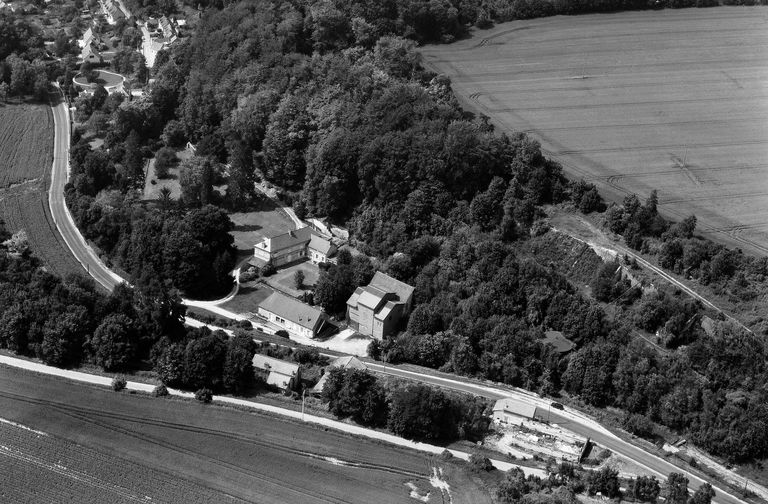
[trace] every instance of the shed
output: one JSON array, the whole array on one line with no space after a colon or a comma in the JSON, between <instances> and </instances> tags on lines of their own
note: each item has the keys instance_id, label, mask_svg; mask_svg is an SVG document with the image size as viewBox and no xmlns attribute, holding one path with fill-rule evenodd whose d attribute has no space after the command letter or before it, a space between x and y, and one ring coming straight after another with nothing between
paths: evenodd
<instances>
[{"instance_id":1,"label":"shed","mask_svg":"<svg viewBox=\"0 0 768 504\"><path fill-rule=\"evenodd\" d=\"M256 374L261 376L265 380L267 384L272 385L282 390L290 389L300 378L299 364L289 362L274 358L261 354L255 354L252 360L253 367Z\"/></svg>"},{"instance_id":2,"label":"shed","mask_svg":"<svg viewBox=\"0 0 768 504\"><path fill-rule=\"evenodd\" d=\"M536 405L516 398L506 398L497 400L493 408L493 419L499 422L504 423L520 424L525 420L530 420L537 419L538 409Z\"/></svg>"}]
</instances>

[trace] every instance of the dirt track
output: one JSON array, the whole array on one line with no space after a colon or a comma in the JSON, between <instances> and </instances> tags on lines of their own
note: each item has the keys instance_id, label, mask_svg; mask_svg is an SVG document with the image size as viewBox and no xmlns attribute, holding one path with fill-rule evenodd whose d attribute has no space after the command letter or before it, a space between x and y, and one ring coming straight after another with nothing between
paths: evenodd
<instances>
[{"instance_id":1,"label":"dirt track","mask_svg":"<svg viewBox=\"0 0 768 504\"><path fill-rule=\"evenodd\" d=\"M550 18L506 23L455 44L423 48L426 65L451 77L455 90L470 108L490 116L505 131L526 131L539 140L547 154L561 162L570 176L595 182L608 197L619 200L630 192L645 196L654 188L659 190L661 211L675 220L695 213L700 229L715 238L754 253L768 253L768 223L763 216L768 200L768 16L767 8L719 7Z\"/></svg>"},{"instance_id":2,"label":"dirt track","mask_svg":"<svg viewBox=\"0 0 768 504\"><path fill-rule=\"evenodd\" d=\"M410 481L422 487L430 487L425 481L430 472L430 461L421 455L274 418L170 399L157 399L74 384L22 371L0 367L0 404L4 418L111 455L111 464L140 464L150 471L161 471L182 484L187 481L224 500L279 503L345 502L411 502L405 484ZM160 488L148 488L144 481L136 481L130 491L151 496L153 491L160 493ZM0 445L4 432L0 429Z\"/></svg>"}]
</instances>

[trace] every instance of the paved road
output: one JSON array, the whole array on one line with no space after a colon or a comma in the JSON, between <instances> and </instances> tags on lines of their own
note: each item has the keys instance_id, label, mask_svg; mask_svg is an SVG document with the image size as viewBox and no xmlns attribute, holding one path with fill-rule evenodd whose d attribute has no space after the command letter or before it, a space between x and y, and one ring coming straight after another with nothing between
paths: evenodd
<instances>
[{"instance_id":1,"label":"paved road","mask_svg":"<svg viewBox=\"0 0 768 504\"><path fill-rule=\"evenodd\" d=\"M381 364L365 363L374 372L415 380L443 388L482 396L492 400L508 397L514 397L536 405L548 411L551 422L579 435L586 437L618 454L622 455L653 472L664 481L670 472L684 473L690 481L690 488L696 489L706 481L686 470L619 438L593 420L573 410L559 411L549 409L550 401L539 397L529 392L474 383L455 377L444 377L421 373ZM744 504L744 502L721 484L712 480L707 480L715 489L717 494L713 501L722 504Z\"/></svg>"},{"instance_id":2,"label":"paved road","mask_svg":"<svg viewBox=\"0 0 768 504\"><path fill-rule=\"evenodd\" d=\"M66 106L62 103L53 107L55 126L55 143L52 181L49 201L54 220L71 251L96 281L109 290L113 289L122 279L110 271L84 241L72 219L64 201L63 193L67 178L69 134L69 122ZM558 413L550 412L552 421L571 431L589 438L619 454L623 455L665 478L671 472L685 472L693 489L705 482L701 478L686 471L617 437L595 422L576 412ZM457 379L449 379L378 364L368 364L372 370L390 375L413 379L448 389L476 394L492 399L514 396L536 404L541 407L547 407L548 402L531 394L475 384ZM716 502L722 504L744 504L742 500L732 495L715 482L709 481L717 490Z\"/></svg>"},{"instance_id":3,"label":"paved road","mask_svg":"<svg viewBox=\"0 0 768 504\"><path fill-rule=\"evenodd\" d=\"M69 116L66 103L62 101L52 107L55 126L54 151L51 185L49 189L49 207L55 223L58 229L75 258L79 261L88 274L97 282L109 291L123 281L120 277L107 268L104 264L87 244L78 230L66 205L64 198L64 188L68 179L68 155L70 139L69 122ZM52 100L61 101L60 94L52 94Z\"/></svg>"}]
</instances>

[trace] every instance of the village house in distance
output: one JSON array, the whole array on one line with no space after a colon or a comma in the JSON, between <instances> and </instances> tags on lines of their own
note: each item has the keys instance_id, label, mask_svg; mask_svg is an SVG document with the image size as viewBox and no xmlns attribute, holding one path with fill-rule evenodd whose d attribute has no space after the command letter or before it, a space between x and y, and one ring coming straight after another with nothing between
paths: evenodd
<instances>
[{"instance_id":1,"label":"village house in distance","mask_svg":"<svg viewBox=\"0 0 768 504\"><path fill-rule=\"evenodd\" d=\"M271 237L265 238L254 246L254 257L264 263L271 262L276 267L291 263L308 259L314 263L327 262L336 252L336 246L310 227L305 227L290 231Z\"/></svg>"},{"instance_id":2,"label":"village house in distance","mask_svg":"<svg viewBox=\"0 0 768 504\"><path fill-rule=\"evenodd\" d=\"M364 287L358 287L347 302L347 319L350 326L362 334L367 335L380 340L397 329L399 322L410 314L412 305L414 288L381 272L376 272L370 283Z\"/></svg>"},{"instance_id":3,"label":"village house in distance","mask_svg":"<svg viewBox=\"0 0 768 504\"><path fill-rule=\"evenodd\" d=\"M252 363L255 374L269 385L276 387L282 391L297 388L300 380L300 368L298 364L292 363L257 353L253 356Z\"/></svg>"}]
</instances>

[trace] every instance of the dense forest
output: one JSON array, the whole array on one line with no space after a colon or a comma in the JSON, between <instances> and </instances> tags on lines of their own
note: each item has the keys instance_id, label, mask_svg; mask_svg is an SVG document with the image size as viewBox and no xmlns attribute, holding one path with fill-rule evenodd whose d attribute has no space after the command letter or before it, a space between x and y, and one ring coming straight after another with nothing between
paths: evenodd
<instances>
[{"instance_id":1,"label":"dense forest","mask_svg":"<svg viewBox=\"0 0 768 504\"><path fill-rule=\"evenodd\" d=\"M461 110L446 78L424 70L415 44L466 36L469 25L552 14L683 6L681 2L464 2L434 1L344 2L256 2L208 2L194 34L158 56L148 97L127 101L100 93L79 102L80 119L104 133L104 147L92 149L87 138L76 131L72 149L73 179L67 190L67 200L81 229L113 263L127 271L150 312L177 314L176 295L203 295L227 290L234 258L226 209L248 208L254 200L253 182L260 177L282 187L299 215L325 216L348 225L356 248L374 257L390 275L414 285L417 305L402 335L371 348L371 355L393 362L405 361L525 387L548 395L569 394L598 407L615 406L626 412L626 428L644 435L653 421L689 434L696 443L733 461L743 461L768 456L768 398L765 342L725 321L716 321L712 332L701 329L702 307L671 291L640 297L617 272L632 265L620 262L599 270L593 282L594 299L577 290L557 268L521 252L521 245L549 234L542 205L565 202L587 213L606 208L593 185L566 181L558 164L544 157L537 143L524 135L501 135L484 119ZM644 202L633 196L605 211L606 225L635 248L657 253L664 266L689 273L702 281L748 285L766 276L766 261L751 259L695 237L695 218L671 225L659 216L654 194ZM220 335L181 331L161 317L138 356L150 359L166 383L226 390L224 368L230 350L233 362L245 362L247 344L234 349ZM163 148L178 148L188 140L197 145L197 156L182 163L182 197L175 201L167 194L156 204L141 203L136 195L147 159ZM370 261L346 258L322 273L314 299L333 314L343 309L343 300L373 273ZM562 331L578 348L566 358L540 340L548 329ZM670 353L661 354L633 336L634 329L663 330ZM627 309L618 320L606 318L604 304L614 301ZM215 184L226 184L225 195L212 190Z\"/></svg>"}]
</instances>

